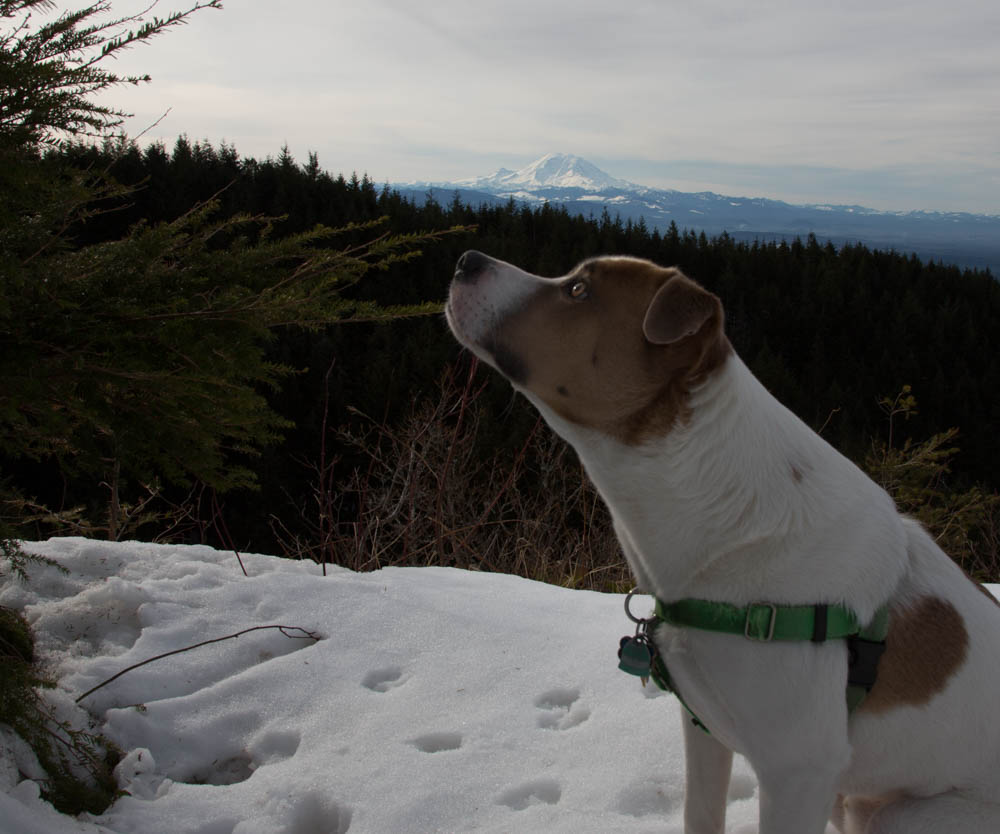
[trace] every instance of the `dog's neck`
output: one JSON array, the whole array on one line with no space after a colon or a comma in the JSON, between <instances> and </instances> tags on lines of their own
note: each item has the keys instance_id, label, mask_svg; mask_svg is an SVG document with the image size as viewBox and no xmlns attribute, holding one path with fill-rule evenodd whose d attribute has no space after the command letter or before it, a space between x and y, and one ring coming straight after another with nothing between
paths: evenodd
<instances>
[{"instance_id":1,"label":"dog's neck","mask_svg":"<svg viewBox=\"0 0 1000 834\"><path fill-rule=\"evenodd\" d=\"M866 598L865 587L890 588L902 571L905 558L902 529L895 512L852 512L859 504L892 503L890 497L770 395L734 353L691 397L688 418L665 436L640 446L629 446L605 434L569 423L536 401L551 426L575 447L586 469L609 506L629 564L644 589L667 601L691 595L744 603L761 600L796 603L853 599L862 617L877 609L882 600ZM866 550L847 564L860 565L854 576L844 572L844 550Z\"/></svg>"}]
</instances>

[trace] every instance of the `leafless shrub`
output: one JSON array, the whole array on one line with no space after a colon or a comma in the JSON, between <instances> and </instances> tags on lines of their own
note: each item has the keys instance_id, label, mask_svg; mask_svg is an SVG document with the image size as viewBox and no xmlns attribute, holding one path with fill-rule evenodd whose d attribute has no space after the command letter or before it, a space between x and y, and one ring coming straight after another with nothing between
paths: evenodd
<instances>
[{"instance_id":1,"label":"leafless shrub","mask_svg":"<svg viewBox=\"0 0 1000 834\"><path fill-rule=\"evenodd\" d=\"M339 433L363 457L364 463L345 474L338 471L343 460L322 455L311 467L314 473L312 503L297 521L298 534L276 518L271 523L287 555L366 571L390 565L440 565L518 574L543 581L576 587L618 590L629 586L629 572L621 557L606 510L570 448L542 425L540 418L511 454L498 454L483 448L481 426L483 381L478 378L474 361L464 373L450 367L442 378L437 395L416 404L411 415L398 429L368 418L365 429Z\"/></svg>"}]
</instances>

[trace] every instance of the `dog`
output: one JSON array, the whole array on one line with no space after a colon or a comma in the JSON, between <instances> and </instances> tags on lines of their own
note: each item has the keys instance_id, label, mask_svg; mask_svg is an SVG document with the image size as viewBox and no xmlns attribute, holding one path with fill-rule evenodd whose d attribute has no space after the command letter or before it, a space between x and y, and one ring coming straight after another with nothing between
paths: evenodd
<instances>
[{"instance_id":1,"label":"dog","mask_svg":"<svg viewBox=\"0 0 1000 834\"><path fill-rule=\"evenodd\" d=\"M722 301L678 270L627 256L588 259L561 278L544 278L471 250L457 262L444 313L455 338L509 380L575 450L610 511L618 540L638 586L665 604L691 598L741 606L842 606L866 624L887 608L889 626L874 685L856 710L849 712L844 693L851 661L845 639L778 641L660 623L650 637L678 695L708 733L685 716L686 787L684 816L686 834L722 834L733 752L744 755L759 777L759 834L823 834L829 821L844 834L983 834L1000 830L1000 606L967 577L918 523L901 515L889 495L770 395L739 358L725 335Z\"/></svg>"}]
</instances>

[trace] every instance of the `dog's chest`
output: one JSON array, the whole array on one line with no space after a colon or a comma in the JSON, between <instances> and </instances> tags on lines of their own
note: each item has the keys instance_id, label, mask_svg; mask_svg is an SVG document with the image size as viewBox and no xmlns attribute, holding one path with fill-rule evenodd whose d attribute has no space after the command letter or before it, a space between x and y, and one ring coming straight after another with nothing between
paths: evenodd
<instances>
[{"instance_id":1,"label":"dog's chest","mask_svg":"<svg viewBox=\"0 0 1000 834\"><path fill-rule=\"evenodd\" d=\"M676 690L688 710L723 744L751 760L772 751L777 739L801 739L816 735L816 743L831 744L825 736L831 725L830 716L843 713L846 722L844 696L846 676L846 651L839 640L820 647L807 643L760 643L735 635L679 628L663 623L653 636ZM846 745L846 737L837 741Z\"/></svg>"}]
</instances>

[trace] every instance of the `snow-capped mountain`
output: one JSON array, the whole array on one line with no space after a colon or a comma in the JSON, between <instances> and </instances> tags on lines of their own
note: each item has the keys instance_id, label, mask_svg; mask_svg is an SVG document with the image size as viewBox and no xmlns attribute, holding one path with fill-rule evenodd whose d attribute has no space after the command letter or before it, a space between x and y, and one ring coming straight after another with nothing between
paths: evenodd
<instances>
[{"instance_id":1,"label":"snow-capped mountain","mask_svg":"<svg viewBox=\"0 0 1000 834\"><path fill-rule=\"evenodd\" d=\"M755 241L793 240L811 235L834 244L859 243L875 249L890 249L962 266L1000 270L1000 217L954 212L885 212L859 206L817 204L795 205L772 199L725 196L711 192L688 193L667 189L649 188L616 178L579 156L549 153L519 170L502 168L492 175L447 182L397 184L398 192L420 204L430 197L446 204L457 194L460 201L474 206L513 200L530 206L545 203L563 206L572 214L601 217L606 209L610 218L642 223L664 234L674 222L680 231L690 230L716 236L725 233L736 240Z\"/></svg>"},{"instance_id":2,"label":"snow-capped mountain","mask_svg":"<svg viewBox=\"0 0 1000 834\"><path fill-rule=\"evenodd\" d=\"M456 184L469 188L486 190L507 191L544 188L577 188L587 191L598 192L608 189L618 189L641 190L640 186L613 177L586 160L574 155L550 153L517 171L501 168L494 175L461 180Z\"/></svg>"}]
</instances>

